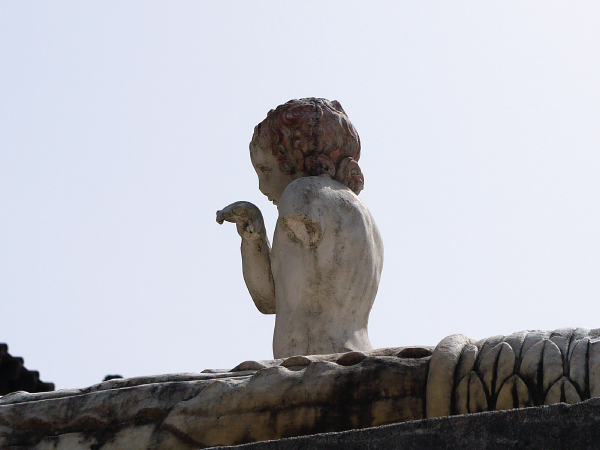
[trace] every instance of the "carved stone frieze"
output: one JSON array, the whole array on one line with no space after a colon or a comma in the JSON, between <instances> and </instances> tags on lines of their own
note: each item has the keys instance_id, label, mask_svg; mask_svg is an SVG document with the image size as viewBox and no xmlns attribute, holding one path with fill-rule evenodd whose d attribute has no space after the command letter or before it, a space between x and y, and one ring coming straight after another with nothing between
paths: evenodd
<instances>
[{"instance_id":1,"label":"carved stone frieze","mask_svg":"<svg viewBox=\"0 0 600 450\"><path fill-rule=\"evenodd\" d=\"M600 396L600 329L569 328L550 332L528 331L476 341L463 335L453 335L442 340L437 347L409 347L313 356L302 355L267 361L245 361L230 370L208 370L203 373L115 379L88 388L32 394L21 392L0 397L0 449L55 450L113 450L120 449L187 450L362 428L436 417L564 403L574 403Z\"/></svg>"},{"instance_id":2,"label":"carved stone frieze","mask_svg":"<svg viewBox=\"0 0 600 450\"><path fill-rule=\"evenodd\" d=\"M566 328L551 332L527 331L475 341L462 335L453 335L446 338L438 345L432 358L429 374L427 397L427 416L432 417L547 405L563 402L570 404L600 396L600 329Z\"/></svg>"}]
</instances>

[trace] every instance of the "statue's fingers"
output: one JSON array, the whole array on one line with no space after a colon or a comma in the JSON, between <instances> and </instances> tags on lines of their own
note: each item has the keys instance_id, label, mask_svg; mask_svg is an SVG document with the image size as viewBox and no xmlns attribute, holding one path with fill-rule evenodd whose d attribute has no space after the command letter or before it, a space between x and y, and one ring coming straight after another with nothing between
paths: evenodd
<instances>
[{"instance_id":1,"label":"statue's fingers","mask_svg":"<svg viewBox=\"0 0 600 450\"><path fill-rule=\"evenodd\" d=\"M231 212L227 211L227 207L225 210L221 210L217 211L216 217L216 221L220 224L223 224L224 221L231 222L237 222L235 215Z\"/></svg>"},{"instance_id":2,"label":"statue's fingers","mask_svg":"<svg viewBox=\"0 0 600 450\"><path fill-rule=\"evenodd\" d=\"M253 210L257 208L247 202L241 201L233 203L218 211L216 221L221 224L225 221L234 223L245 222L252 222L255 218L256 212Z\"/></svg>"}]
</instances>

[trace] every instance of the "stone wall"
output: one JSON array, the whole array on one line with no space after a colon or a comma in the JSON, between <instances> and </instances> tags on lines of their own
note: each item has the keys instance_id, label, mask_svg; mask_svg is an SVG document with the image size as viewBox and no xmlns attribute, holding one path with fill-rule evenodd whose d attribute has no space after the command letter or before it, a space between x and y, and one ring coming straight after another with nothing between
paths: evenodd
<instances>
[{"instance_id":1,"label":"stone wall","mask_svg":"<svg viewBox=\"0 0 600 450\"><path fill-rule=\"evenodd\" d=\"M220 447L221 450L402 450L463 450L467 449L502 450L528 449L533 450L597 450L600 446L600 399L596 398L572 405L562 404L505 411L499 411L421 420L366 429L293 438L228 447Z\"/></svg>"}]
</instances>

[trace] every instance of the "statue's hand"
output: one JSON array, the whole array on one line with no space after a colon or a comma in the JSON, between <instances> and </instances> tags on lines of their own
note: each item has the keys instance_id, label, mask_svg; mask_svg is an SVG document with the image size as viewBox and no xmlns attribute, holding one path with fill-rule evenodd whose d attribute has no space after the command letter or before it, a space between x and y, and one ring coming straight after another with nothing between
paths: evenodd
<instances>
[{"instance_id":1,"label":"statue's hand","mask_svg":"<svg viewBox=\"0 0 600 450\"><path fill-rule=\"evenodd\" d=\"M264 223L261 211L253 203L241 201L230 204L222 210L217 211L216 220L220 225L225 221L235 223L237 227L238 232L243 239L248 239L252 240L260 238L264 230Z\"/></svg>"}]
</instances>

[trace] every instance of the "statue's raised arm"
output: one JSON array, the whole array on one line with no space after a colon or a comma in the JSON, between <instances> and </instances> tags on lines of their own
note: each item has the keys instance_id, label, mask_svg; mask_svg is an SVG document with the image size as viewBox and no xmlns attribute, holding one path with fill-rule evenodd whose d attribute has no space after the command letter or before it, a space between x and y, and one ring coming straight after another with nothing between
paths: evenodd
<instances>
[{"instance_id":1,"label":"statue's raised arm","mask_svg":"<svg viewBox=\"0 0 600 450\"><path fill-rule=\"evenodd\" d=\"M258 310L264 314L276 314L274 284L271 270L270 247L261 211L255 205L249 202L240 201L229 205L222 210L217 211L217 223L222 224L225 220L236 224L238 232L242 239L241 249L243 273L245 282L249 292Z\"/></svg>"},{"instance_id":2,"label":"statue's raised arm","mask_svg":"<svg viewBox=\"0 0 600 450\"><path fill-rule=\"evenodd\" d=\"M360 139L338 101L311 98L291 101L269 112L266 119L255 128L250 147L250 157L259 179L259 188L280 210L271 250L261 214L257 207L247 202L233 203L217 213L217 222L229 221L236 223L242 239L242 254L244 278L249 291L259 310L264 313L277 312L273 345L275 358L297 355L334 353L354 350L367 351L372 349L367 332L368 318L377 290L383 262L383 245L373 217L358 196L364 185L364 179L357 162L360 156Z\"/></svg>"}]
</instances>

